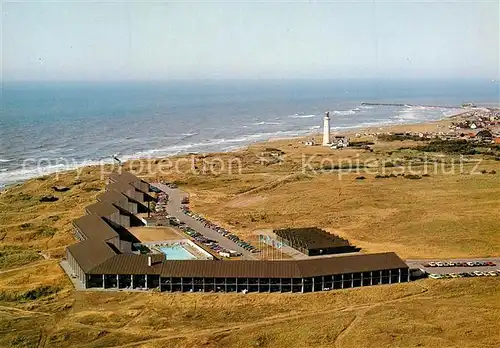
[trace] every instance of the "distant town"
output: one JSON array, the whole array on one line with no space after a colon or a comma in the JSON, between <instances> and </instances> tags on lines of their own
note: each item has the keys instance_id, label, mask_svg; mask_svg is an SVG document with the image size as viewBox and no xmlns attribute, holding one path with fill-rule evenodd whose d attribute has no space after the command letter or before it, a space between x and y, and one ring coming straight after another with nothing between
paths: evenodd
<instances>
[{"instance_id":1,"label":"distant town","mask_svg":"<svg viewBox=\"0 0 500 348\"><path fill-rule=\"evenodd\" d=\"M352 138L371 137L386 140L440 140L444 141L463 140L485 144L500 144L500 110L492 108L473 108L452 117L454 120L446 129L442 129L431 132L414 132L410 131L400 132L377 132L372 131L355 133ZM345 135L330 135L330 119L328 111L325 116L322 145L331 147L333 149L341 149L354 145L355 141ZM302 143L308 146L315 146L320 144L312 137ZM468 105L467 109L472 108Z\"/></svg>"}]
</instances>

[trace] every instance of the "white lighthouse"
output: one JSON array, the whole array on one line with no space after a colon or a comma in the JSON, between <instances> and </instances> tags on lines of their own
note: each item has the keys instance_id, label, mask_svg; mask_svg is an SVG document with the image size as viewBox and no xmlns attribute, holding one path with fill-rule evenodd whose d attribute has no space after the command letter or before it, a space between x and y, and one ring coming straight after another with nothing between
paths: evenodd
<instances>
[{"instance_id":1,"label":"white lighthouse","mask_svg":"<svg viewBox=\"0 0 500 348\"><path fill-rule=\"evenodd\" d=\"M325 112L324 121L323 140L323 146L327 146L331 145L330 136L330 122L329 111Z\"/></svg>"}]
</instances>

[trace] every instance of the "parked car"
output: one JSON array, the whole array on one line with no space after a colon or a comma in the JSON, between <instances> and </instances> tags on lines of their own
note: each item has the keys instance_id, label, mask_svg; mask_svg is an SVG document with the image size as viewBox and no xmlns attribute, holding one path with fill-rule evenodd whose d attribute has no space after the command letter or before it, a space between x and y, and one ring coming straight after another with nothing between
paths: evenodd
<instances>
[{"instance_id":1,"label":"parked car","mask_svg":"<svg viewBox=\"0 0 500 348\"><path fill-rule=\"evenodd\" d=\"M150 186L150 191L156 193L161 193L162 191L158 188L154 186Z\"/></svg>"},{"instance_id":2,"label":"parked car","mask_svg":"<svg viewBox=\"0 0 500 348\"><path fill-rule=\"evenodd\" d=\"M171 217L169 220L170 224L174 226L178 226L180 225L180 221L179 219L175 217Z\"/></svg>"}]
</instances>

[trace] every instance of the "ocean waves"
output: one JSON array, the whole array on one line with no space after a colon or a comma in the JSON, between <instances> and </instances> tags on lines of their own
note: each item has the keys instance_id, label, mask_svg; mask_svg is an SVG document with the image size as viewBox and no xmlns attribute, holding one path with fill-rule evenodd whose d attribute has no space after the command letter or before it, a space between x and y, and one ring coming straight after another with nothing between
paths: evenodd
<instances>
[{"instance_id":1,"label":"ocean waves","mask_svg":"<svg viewBox=\"0 0 500 348\"><path fill-rule=\"evenodd\" d=\"M313 118L317 116L313 114L302 115L298 114L297 114L293 114L295 115L290 115L287 117L292 118Z\"/></svg>"},{"instance_id":2,"label":"ocean waves","mask_svg":"<svg viewBox=\"0 0 500 348\"><path fill-rule=\"evenodd\" d=\"M279 122L275 122L263 121L259 121L261 122L256 122L251 125L256 126L269 125L273 126L280 125L283 123Z\"/></svg>"},{"instance_id":3,"label":"ocean waves","mask_svg":"<svg viewBox=\"0 0 500 348\"><path fill-rule=\"evenodd\" d=\"M461 111L458 109L453 109L440 107L428 106L421 106L405 105L405 106L396 110L393 119L398 120L402 122L407 122L430 121L435 120L455 114Z\"/></svg>"},{"instance_id":4,"label":"ocean waves","mask_svg":"<svg viewBox=\"0 0 500 348\"><path fill-rule=\"evenodd\" d=\"M334 109L333 114L337 115L341 115L343 116L348 115L352 115L356 113L356 111L354 110L345 110L341 111L337 110L335 110Z\"/></svg>"},{"instance_id":5,"label":"ocean waves","mask_svg":"<svg viewBox=\"0 0 500 348\"><path fill-rule=\"evenodd\" d=\"M141 151L128 155L121 156L120 159L127 160L142 158L169 156L177 155L185 153L200 153L226 151L230 150L259 141L262 141L277 137L296 136L310 132L310 129L301 129L299 130L287 131L265 132L246 134L230 138L226 138L214 139L197 142L182 144L178 144L165 147L152 149L145 151Z\"/></svg>"},{"instance_id":6,"label":"ocean waves","mask_svg":"<svg viewBox=\"0 0 500 348\"><path fill-rule=\"evenodd\" d=\"M99 161L95 160L84 161L80 162L76 161L69 161L62 159L56 159L49 161L43 160L43 163L33 163L30 165L24 165L22 168L5 171L5 170L0 171L0 187L10 184L16 183L30 179L55 173L68 171L88 166L107 164L112 163L113 159L109 158L109 159Z\"/></svg>"},{"instance_id":7,"label":"ocean waves","mask_svg":"<svg viewBox=\"0 0 500 348\"><path fill-rule=\"evenodd\" d=\"M54 137L49 140L55 144L50 148L41 146L36 134L26 135L21 143L7 152L3 152L0 161L0 186L56 172L70 170L85 166L112 163L114 153L123 161L145 158L157 158L192 153L201 153L231 151L253 143L273 139L299 136L321 132L323 125L322 109L328 110L328 106L299 105L295 110L307 110L302 112L295 112L289 109L278 111L258 107L251 113L239 116L232 110L217 109L210 114L199 116L197 107L178 118L160 119L142 114L137 116L136 127L130 127L130 123L120 127L119 120L103 117L96 123L94 118L76 128L70 119L67 124L52 124ZM452 111L436 108L410 107L389 108L374 106L361 106L355 103L334 103L336 109L330 112L332 130L337 131L348 129L406 122L417 122L442 118L444 112ZM107 134L104 138L101 131L93 132L100 127L100 123L106 123ZM30 165L25 165L27 159L33 160Z\"/></svg>"}]
</instances>

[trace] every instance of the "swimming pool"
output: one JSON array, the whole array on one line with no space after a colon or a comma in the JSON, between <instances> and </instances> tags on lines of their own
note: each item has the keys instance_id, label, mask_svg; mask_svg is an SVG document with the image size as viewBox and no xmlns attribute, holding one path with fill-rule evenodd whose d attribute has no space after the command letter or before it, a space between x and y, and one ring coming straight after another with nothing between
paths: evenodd
<instances>
[{"instance_id":1,"label":"swimming pool","mask_svg":"<svg viewBox=\"0 0 500 348\"><path fill-rule=\"evenodd\" d=\"M181 245L179 244L171 244L173 245L163 246L159 246L158 248L161 252L165 254L167 260L186 260L197 259L197 257L192 254Z\"/></svg>"}]
</instances>

